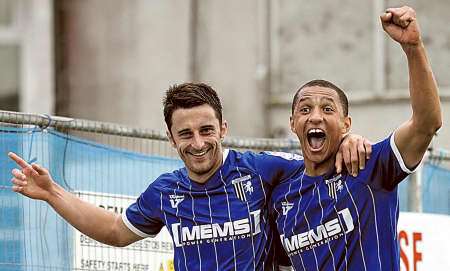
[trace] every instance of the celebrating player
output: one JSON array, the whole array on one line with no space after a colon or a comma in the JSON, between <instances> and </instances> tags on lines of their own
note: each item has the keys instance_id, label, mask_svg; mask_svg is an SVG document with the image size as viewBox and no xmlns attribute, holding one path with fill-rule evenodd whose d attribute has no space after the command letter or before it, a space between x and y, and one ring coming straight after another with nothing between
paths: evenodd
<instances>
[{"instance_id":1,"label":"celebrating player","mask_svg":"<svg viewBox=\"0 0 450 271\"><path fill-rule=\"evenodd\" d=\"M49 203L58 213L77 229L90 237L103 243L115 246L124 246L147 237L156 235L163 226L167 227L173 239L175 250L174 263L177 270L277 270L279 260L283 257L277 256L277 239L273 237L271 224L268 220L268 198L274 185L303 168L303 161L293 154L238 152L222 148L221 142L227 131L227 123L222 118L222 106L216 93L210 86L200 83L186 83L169 89L164 100L164 115L168 130L167 134L172 144L185 164L184 168L162 175L149 185L146 191L120 216L97 207L81 200L55 183L46 169L36 164L31 165L13 153L8 154L22 168L13 170L13 190L31 198L43 200ZM346 163L358 161L358 150L366 148L370 153L370 144L358 136L349 136L343 144L345 151ZM357 170L358 163L354 163L353 169ZM361 153L361 159L365 160L365 153Z\"/></svg>"},{"instance_id":2,"label":"celebrating player","mask_svg":"<svg viewBox=\"0 0 450 271\"><path fill-rule=\"evenodd\" d=\"M399 270L400 261L396 227L399 213L397 187L398 183L407 177L420 162L435 133L442 125L440 105L437 86L432 73L421 38L415 12L412 8L411 7L390 8L380 17L383 28L390 37L401 45L408 61L410 84L409 88L413 113L410 119L401 125L383 141L373 145L371 158L365 168L356 178L346 173L336 174L333 166L338 144L342 138L350 129L351 120L348 114L348 103L344 92L332 83L322 80L311 81L300 87L294 98L291 120L291 128L300 140L304 158L305 170L291 179L283 182L274 189L272 197L277 226L282 243L296 270Z\"/></svg>"}]
</instances>

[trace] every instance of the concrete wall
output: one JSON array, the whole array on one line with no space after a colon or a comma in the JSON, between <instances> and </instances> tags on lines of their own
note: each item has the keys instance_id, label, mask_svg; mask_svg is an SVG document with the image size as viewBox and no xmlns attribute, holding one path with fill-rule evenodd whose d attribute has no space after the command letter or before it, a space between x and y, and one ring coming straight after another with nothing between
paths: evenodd
<instances>
[{"instance_id":1,"label":"concrete wall","mask_svg":"<svg viewBox=\"0 0 450 271\"><path fill-rule=\"evenodd\" d=\"M158 129L164 129L161 101L164 91L172 84L188 80L189 74L189 1L95 1L83 0L81 1L62 1L57 3L58 23L59 70L58 91L58 114L81 118L122 123L130 125Z\"/></svg>"},{"instance_id":2,"label":"concrete wall","mask_svg":"<svg viewBox=\"0 0 450 271\"><path fill-rule=\"evenodd\" d=\"M123 123L156 129L164 129L161 107L162 92L171 84L191 80L204 81L212 85L222 97L225 118L230 122L230 135L258 137L291 135L288 129L291 99L296 89L304 82L316 78L325 78L336 83L349 93L354 131L362 134L375 141L381 138L409 117L406 62L400 47L388 39L381 29L378 16L387 7L408 4L416 8L427 48L442 94L445 119L449 117L450 87L448 63L450 63L450 30L446 14L450 11L450 2L443 0L417 1L373 1L327 0L319 1L277 0L223 1L219 0L121 1L66 0L57 2L57 42L58 62L57 112L63 115ZM450 149L450 134L444 126L436 142L436 146Z\"/></svg>"},{"instance_id":3,"label":"concrete wall","mask_svg":"<svg viewBox=\"0 0 450 271\"><path fill-rule=\"evenodd\" d=\"M277 46L274 53L277 57L272 68L272 74L276 79L271 91L270 109L271 127L275 134L294 137L286 125L290 114L290 104L296 89L305 82L317 78L323 78L334 82L348 93L350 104L350 113L353 118L353 131L361 134L374 141L380 140L409 118L411 112L409 102L407 62L399 44L390 40L385 34L381 33L382 48L377 47L377 33L381 28L377 17L384 9L377 11L376 1L329 1L317 2L305 1L276 1L276 9L279 19L274 21L275 29L273 38ZM385 7L407 4L416 8L424 40L441 93L444 121L450 118L450 85L449 81L450 45L450 30L445 13L450 11L450 1L433 0L425 2L421 1L386 1ZM450 149L450 132L445 123L433 145L437 148ZM376 86L380 78L386 80L380 84L384 88L377 92ZM377 50L385 53L381 60L375 58ZM377 62L381 62L383 67L377 67Z\"/></svg>"},{"instance_id":4,"label":"concrete wall","mask_svg":"<svg viewBox=\"0 0 450 271\"><path fill-rule=\"evenodd\" d=\"M192 1L85 1L62 1L58 3L59 24L58 35L59 58L60 62L58 92L58 114L104 121L111 121L155 129L164 129L161 101L164 92L171 84L194 80L204 81L212 85L219 93L223 99L226 118L230 120L230 130L234 135L264 136L263 116L264 98L257 89L256 67L258 63L258 22L257 13L259 1L198 1L198 15L196 49L197 59L192 60ZM190 66L195 60L195 67Z\"/></svg>"}]
</instances>

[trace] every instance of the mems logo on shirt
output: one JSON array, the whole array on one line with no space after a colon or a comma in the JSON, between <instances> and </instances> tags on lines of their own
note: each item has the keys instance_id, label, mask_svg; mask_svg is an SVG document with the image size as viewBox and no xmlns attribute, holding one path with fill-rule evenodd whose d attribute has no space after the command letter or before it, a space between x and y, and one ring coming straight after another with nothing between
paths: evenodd
<instances>
[{"instance_id":1,"label":"mems logo on shirt","mask_svg":"<svg viewBox=\"0 0 450 271\"><path fill-rule=\"evenodd\" d=\"M261 232L260 219L261 210L250 212L250 218L245 218L233 221L226 222L222 224L217 223L209 224L196 225L189 227L181 227L181 223L175 223L171 225L174 242L176 247L187 246L191 245L202 244L203 242L210 243L222 242L234 240L249 238Z\"/></svg>"},{"instance_id":2,"label":"mems logo on shirt","mask_svg":"<svg viewBox=\"0 0 450 271\"><path fill-rule=\"evenodd\" d=\"M338 211L338 217L328 221L313 228L308 231L297 234L289 237L285 237L285 235L280 235L281 240L284 247L289 255L301 253L330 242L331 240L335 240L350 232L354 229L353 219L350 212L348 208Z\"/></svg>"}]
</instances>

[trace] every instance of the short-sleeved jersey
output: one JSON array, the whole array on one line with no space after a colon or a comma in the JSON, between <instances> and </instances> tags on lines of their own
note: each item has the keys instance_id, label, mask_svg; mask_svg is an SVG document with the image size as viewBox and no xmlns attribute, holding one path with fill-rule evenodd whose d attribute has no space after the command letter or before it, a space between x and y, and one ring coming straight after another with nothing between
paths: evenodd
<instances>
[{"instance_id":1,"label":"short-sleeved jersey","mask_svg":"<svg viewBox=\"0 0 450 271\"><path fill-rule=\"evenodd\" d=\"M281 183L274 189L272 197L273 211L281 241L291 260L293 267L298 270L399 270L399 248L396 229L399 211L398 204L397 184L411 172L405 165L391 135L390 137L378 143L373 146L371 158L367 162L366 168L360 172L357 178L345 173L337 175L332 172L323 176L310 177L303 172L294 177Z\"/></svg>"},{"instance_id":2,"label":"short-sleeved jersey","mask_svg":"<svg viewBox=\"0 0 450 271\"><path fill-rule=\"evenodd\" d=\"M278 263L278 259L274 236L274 222L270 223L268 216L268 206L273 186L300 169L303 163L296 155L272 153L263 153L257 154L250 152L242 153L225 149L223 166L203 185L190 180L186 168L162 175L150 185L142 195L127 209L122 218L127 227L141 237L155 236L163 226L167 227L174 243L174 266L178 270L273 270ZM284 253L280 244L279 250Z\"/></svg>"}]
</instances>

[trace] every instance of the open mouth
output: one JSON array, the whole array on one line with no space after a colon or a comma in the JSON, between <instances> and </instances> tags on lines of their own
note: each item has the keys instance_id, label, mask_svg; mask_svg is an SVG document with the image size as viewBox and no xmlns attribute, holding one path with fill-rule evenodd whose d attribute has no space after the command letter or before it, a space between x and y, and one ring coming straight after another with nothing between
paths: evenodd
<instances>
[{"instance_id":1,"label":"open mouth","mask_svg":"<svg viewBox=\"0 0 450 271\"><path fill-rule=\"evenodd\" d=\"M313 128L307 131L307 139L309 144L313 150L317 150L321 149L324 144L326 138L326 134L325 133L322 129L317 128Z\"/></svg>"}]
</instances>

